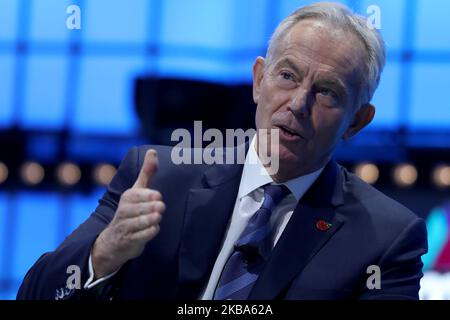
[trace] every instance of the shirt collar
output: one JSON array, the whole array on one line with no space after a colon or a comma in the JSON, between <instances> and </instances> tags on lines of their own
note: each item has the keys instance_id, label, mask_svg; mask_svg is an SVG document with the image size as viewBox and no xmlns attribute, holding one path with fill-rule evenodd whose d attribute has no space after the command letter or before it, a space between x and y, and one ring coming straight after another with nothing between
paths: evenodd
<instances>
[{"instance_id":1,"label":"shirt collar","mask_svg":"<svg viewBox=\"0 0 450 320\"><path fill-rule=\"evenodd\" d=\"M267 172L258 157L255 148L256 139L254 135L249 148L244 166L238 195L239 199L247 195L257 189L269 183L274 183L273 179ZM289 180L283 184L289 189L296 199L298 201L314 182L322 172L324 167L308 174Z\"/></svg>"}]
</instances>

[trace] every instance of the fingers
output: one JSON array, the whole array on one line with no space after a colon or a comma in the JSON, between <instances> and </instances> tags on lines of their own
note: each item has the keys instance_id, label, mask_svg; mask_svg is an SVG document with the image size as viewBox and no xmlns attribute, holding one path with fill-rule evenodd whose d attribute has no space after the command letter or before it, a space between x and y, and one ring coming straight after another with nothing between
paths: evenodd
<instances>
[{"instance_id":1,"label":"fingers","mask_svg":"<svg viewBox=\"0 0 450 320\"><path fill-rule=\"evenodd\" d=\"M152 213L141 215L131 218L123 220L118 223L119 229L122 230L122 236L126 238L129 242L135 240L135 234L147 229L151 229L157 225L159 230L159 225L162 219L162 214L158 212L152 212Z\"/></svg>"},{"instance_id":2,"label":"fingers","mask_svg":"<svg viewBox=\"0 0 450 320\"><path fill-rule=\"evenodd\" d=\"M150 148L146 153L142 167L137 179L134 184L133 188L147 188L150 186L152 178L157 171L158 167L158 159L156 150Z\"/></svg>"},{"instance_id":3,"label":"fingers","mask_svg":"<svg viewBox=\"0 0 450 320\"><path fill-rule=\"evenodd\" d=\"M131 188L124 192L121 198L125 201L129 203L136 203L152 201L162 201L162 196L160 192L159 191L145 188Z\"/></svg>"},{"instance_id":4,"label":"fingers","mask_svg":"<svg viewBox=\"0 0 450 320\"><path fill-rule=\"evenodd\" d=\"M146 152L142 167L136 180L133 186L121 195L118 207L115 215L109 226L104 231L108 238L109 249L104 252L113 252L112 256L121 256L125 261L140 255L147 241L151 240L159 232L162 215L166 208L162 200L162 196L160 192L156 190L150 189L151 182L158 169L158 158L155 149L151 149Z\"/></svg>"},{"instance_id":5,"label":"fingers","mask_svg":"<svg viewBox=\"0 0 450 320\"><path fill-rule=\"evenodd\" d=\"M135 233L145 229L151 228L153 226L159 225L162 219L162 215L157 212L153 212L145 215L141 215L132 219L130 222L131 226L130 227L132 232Z\"/></svg>"},{"instance_id":6,"label":"fingers","mask_svg":"<svg viewBox=\"0 0 450 320\"><path fill-rule=\"evenodd\" d=\"M159 232L160 228L158 224L145 229L141 230L137 232L133 233L132 237L134 241L148 241L154 238Z\"/></svg>"},{"instance_id":7,"label":"fingers","mask_svg":"<svg viewBox=\"0 0 450 320\"><path fill-rule=\"evenodd\" d=\"M150 202L132 203L124 204L120 209L120 216L123 218L132 218L152 213L153 212L163 213L166 208L165 204L161 201L152 201Z\"/></svg>"},{"instance_id":8,"label":"fingers","mask_svg":"<svg viewBox=\"0 0 450 320\"><path fill-rule=\"evenodd\" d=\"M165 205L162 201L162 196L160 192L156 190L150 189L151 181L158 168L158 160L156 151L151 149L146 152L142 167L136 180L133 186L121 195L117 210L112 220L108 226L101 234L106 241L96 241L96 252L104 258L96 261L106 261L106 266L100 274L108 274L111 270L115 270L127 261L140 255L144 249L146 243L155 237L158 233L160 229L159 223L161 222L162 214L165 210Z\"/></svg>"}]
</instances>

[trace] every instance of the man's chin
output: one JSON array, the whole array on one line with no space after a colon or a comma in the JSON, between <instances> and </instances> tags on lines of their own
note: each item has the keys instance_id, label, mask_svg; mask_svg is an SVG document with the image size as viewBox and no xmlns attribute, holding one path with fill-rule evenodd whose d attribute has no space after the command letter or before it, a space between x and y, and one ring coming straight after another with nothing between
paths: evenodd
<instances>
[{"instance_id":1,"label":"man's chin","mask_svg":"<svg viewBox=\"0 0 450 320\"><path fill-rule=\"evenodd\" d=\"M300 165L301 161L300 157L297 154L293 153L289 150L285 148L281 146L279 150L272 150L270 158L271 158L272 162L274 162L278 163L279 168L280 172L283 171L292 171Z\"/></svg>"},{"instance_id":2,"label":"man's chin","mask_svg":"<svg viewBox=\"0 0 450 320\"><path fill-rule=\"evenodd\" d=\"M281 164L288 164L299 163L301 159L300 155L298 151L294 152L289 148L281 144L280 145L278 150L272 150L272 157L278 157L280 165Z\"/></svg>"},{"instance_id":3,"label":"man's chin","mask_svg":"<svg viewBox=\"0 0 450 320\"><path fill-rule=\"evenodd\" d=\"M321 161L313 161L313 159L317 159L301 149L294 152L290 149L282 145L280 145L277 155L276 150L272 155L278 157L279 169L281 176L285 177L294 178L314 171L321 167L313 167Z\"/></svg>"}]
</instances>

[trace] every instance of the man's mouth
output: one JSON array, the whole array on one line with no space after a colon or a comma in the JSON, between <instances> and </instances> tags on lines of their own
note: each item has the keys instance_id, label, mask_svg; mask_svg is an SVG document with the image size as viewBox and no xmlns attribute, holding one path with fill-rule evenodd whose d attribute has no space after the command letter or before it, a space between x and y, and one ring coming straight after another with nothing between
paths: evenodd
<instances>
[{"instance_id":1,"label":"man's mouth","mask_svg":"<svg viewBox=\"0 0 450 320\"><path fill-rule=\"evenodd\" d=\"M278 127L280 130L280 136L281 136L290 140L294 140L302 138L299 134L292 129L288 127L284 126L278 126Z\"/></svg>"}]
</instances>

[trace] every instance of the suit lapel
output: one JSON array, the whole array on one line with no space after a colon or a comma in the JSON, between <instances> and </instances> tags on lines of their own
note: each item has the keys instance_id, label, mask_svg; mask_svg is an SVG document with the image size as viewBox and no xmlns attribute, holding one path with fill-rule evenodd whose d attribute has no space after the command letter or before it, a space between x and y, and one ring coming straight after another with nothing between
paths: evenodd
<instances>
[{"instance_id":1,"label":"suit lapel","mask_svg":"<svg viewBox=\"0 0 450 320\"><path fill-rule=\"evenodd\" d=\"M191 189L188 197L184 221L183 231L179 255L179 290L177 296L181 298L192 299L197 299L201 289L209 277L222 244L226 229L232 214L239 187L243 165L213 165L204 173L204 187Z\"/></svg>"},{"instance_id":2,"label":"suit lapel","mask_svg":"<svg viewBox=\"0 0 450 320\"><path fill-rule=\"evenodd\" d=\"M331 160L324 169L320 176L298 203L283 233L273 251L266 266L254 286L249 296L250 300L264 300L275 299L289 284L294 278L307 264L313 257L341 227L345 221L343 217L335 213L335 208L343 203L343 180L339 169L335 161ZM333 224L330 228L322 231L316 224L321 220Z\"/></svg>"}]
</instances>

